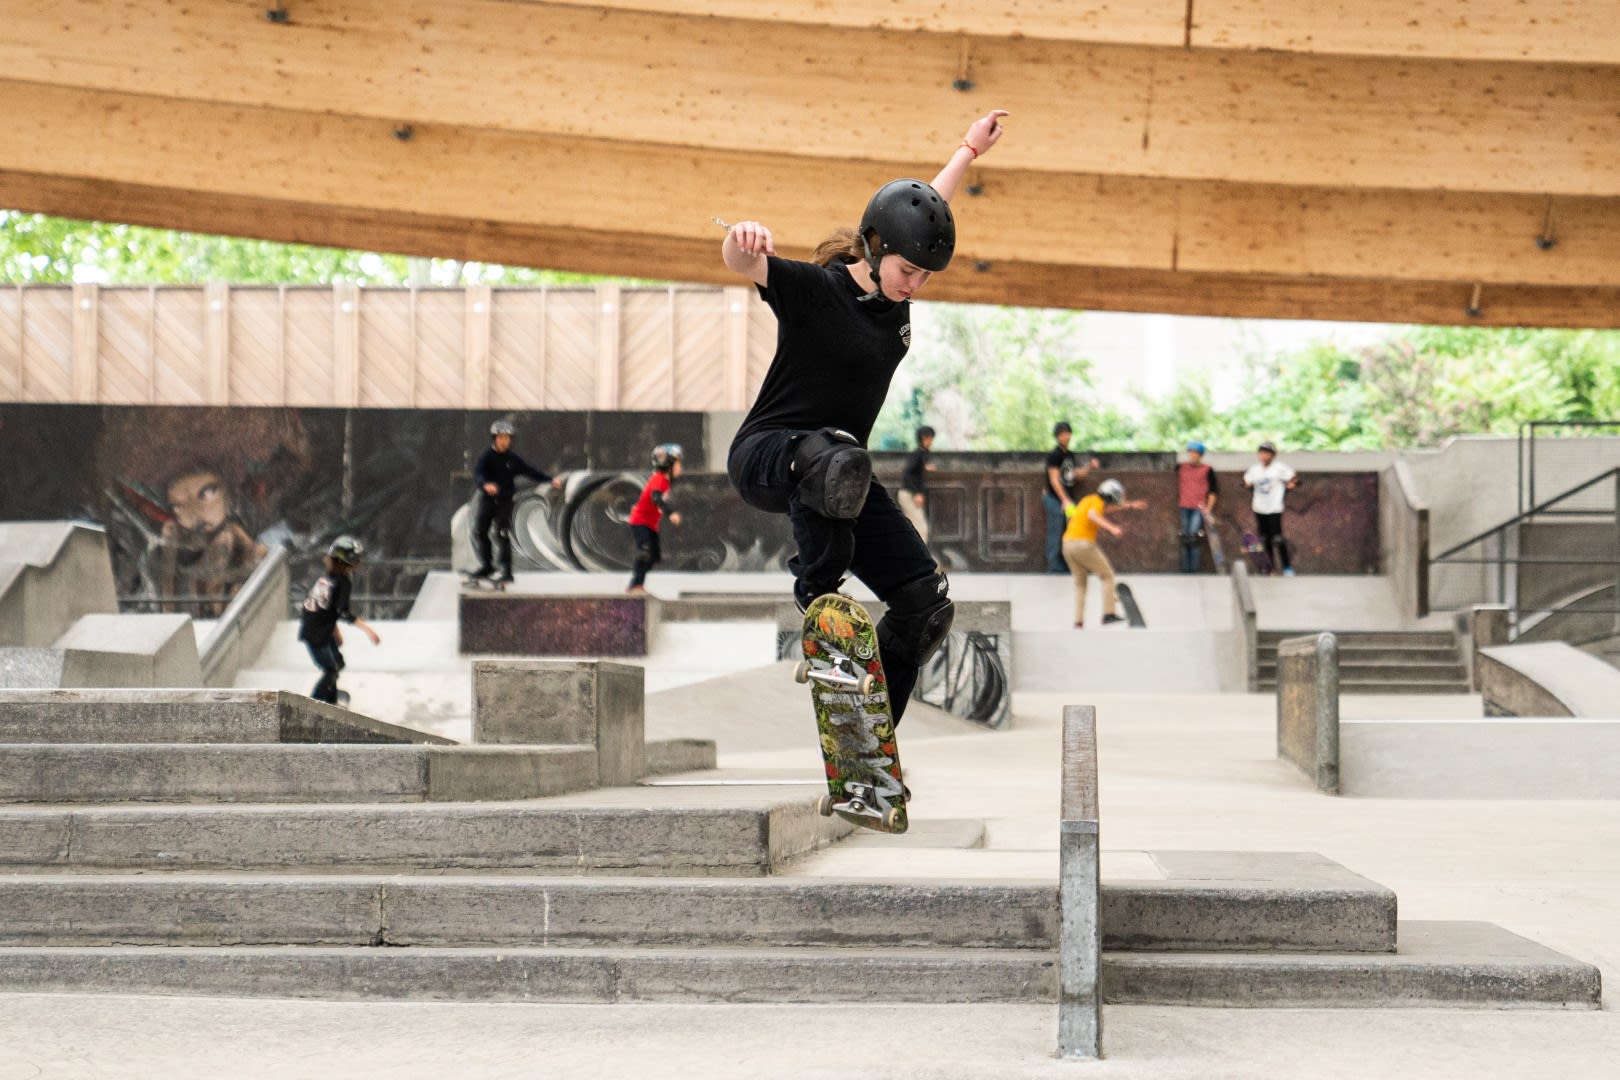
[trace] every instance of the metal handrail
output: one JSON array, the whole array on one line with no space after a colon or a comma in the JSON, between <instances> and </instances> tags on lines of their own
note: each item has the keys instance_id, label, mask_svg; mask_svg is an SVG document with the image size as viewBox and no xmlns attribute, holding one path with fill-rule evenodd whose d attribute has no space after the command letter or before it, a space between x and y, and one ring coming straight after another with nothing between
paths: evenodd
<instances>
[{"instance_id":1,"label":"metal handrail","mask_svg":"<svg viewBox=\"0 0 1620 1080\"><path fill-rule=\"evenodd\" d=\"M1539 514L1560 513L1548 509L1605 480L1613 479L1620 474L1620 465L1602 473L1538 506L1534 506L1497 525L1430 558L1431 563L1447 560L1457 552L1474 544L1481 543L1496 534L1521 523ZM1601 511L1581 511L1596 517Z\"/></svg>"}]
</instances>

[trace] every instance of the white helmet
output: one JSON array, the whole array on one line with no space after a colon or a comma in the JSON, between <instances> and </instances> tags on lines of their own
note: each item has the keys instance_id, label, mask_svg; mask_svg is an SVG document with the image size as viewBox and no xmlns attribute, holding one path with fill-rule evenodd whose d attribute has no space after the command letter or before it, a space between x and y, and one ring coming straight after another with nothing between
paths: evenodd
<instances>
[{"instance_id":1,"label":"white helmet","mask_svg":"<svg viewBox=\"0 0 1620 1080\"><path fill-rule=\"evenodd\" d=\"M500 435L515 436L515 427L510 421L504 420L497 420L490 426L490 434L492 438Z\"/></svg>"},{"instance_id":2,"label":"white helmet","mask_svg":"<svg viewBox=\"0 0 1620 1080\"><path fill-rule=\"evenodd\" d=\"M1106 502L1110 504L1119 504L1123 502L1125 497L1125 490L1121 482L1116 479L1108 479L1101 482L1097 489L1098 495Z\"/></svg>"}]
</instances>

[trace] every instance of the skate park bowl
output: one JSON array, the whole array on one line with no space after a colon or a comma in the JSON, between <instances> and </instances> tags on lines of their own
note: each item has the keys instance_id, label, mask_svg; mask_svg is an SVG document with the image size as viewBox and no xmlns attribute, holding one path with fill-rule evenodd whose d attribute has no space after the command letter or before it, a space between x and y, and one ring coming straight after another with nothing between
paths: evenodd
<instances>
[{"instance_id":1,"label":"skate park bowl","mask_svg":"<svg viewBox=\"0 0 1620 1080\"><path fill-rule=\"evenodd\" d=\"M1458 799L1620 799L1620 672L1566 645L1505 646L1481 651L1487 686L1512 686L1499 694L1527 707L1557 709L1544 714L1443 717L1399 715L1345 719L1339 713L1336 652L1329 634L1286 640L1281 648L1277 693L1278 757L1291 762L1324 793L1363 797ZM1487 709L1494 698L1486 691Z\"/></svg>"}]
</instances>

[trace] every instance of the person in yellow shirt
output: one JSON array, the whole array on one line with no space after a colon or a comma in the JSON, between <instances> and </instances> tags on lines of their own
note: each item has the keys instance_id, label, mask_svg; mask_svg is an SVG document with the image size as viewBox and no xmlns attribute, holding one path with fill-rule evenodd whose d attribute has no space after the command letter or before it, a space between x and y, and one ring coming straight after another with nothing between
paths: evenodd
<instances>
[{"instance_id":1,"label":"person in yellow shirt","mask_svg":"<svg viewBox=\"0 0 1620 1080\"><path fill-rule=\"evenodd\" d=\"M1122 536L1125 531L1107 518L1110 509L1145 509L1144 501L1126 503L1124 486L1117 479L1107 479L1100 484L1096 492L1085 497L1067 511L1069 517L1062 539L1062 554L1076 581L1075 628L1082 628L1089 575L1096 574L1104 586L1102 624L1107 625L1124 621L1118 614L1114 571L1110 562L1096 542L1099 528L1116 537Z\"/></svg>"}]
</instances>

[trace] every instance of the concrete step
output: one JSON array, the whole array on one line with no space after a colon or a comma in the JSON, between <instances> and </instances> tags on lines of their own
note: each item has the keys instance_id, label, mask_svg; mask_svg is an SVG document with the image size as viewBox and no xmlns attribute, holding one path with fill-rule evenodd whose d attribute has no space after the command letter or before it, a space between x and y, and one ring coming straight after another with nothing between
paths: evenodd
<instances>
[{"instance_id":1,"label":"concrete step","mask_svg":"<svg viewBox=\"0 0 1620 1080\"><path fill-rule=\"evenodd\" d=\"M1317 628L1302 630L1260 630L1257 643L1263 648L1274 648L1281 640L1303 636L1314 636L1325 629L1334 633L1341 648L1364 648L1369 647L1392 648L1456 648L1457 643L1454 635L1448 631L1337 631L1330 628Z\"/></svg>"},{"instance_id":2,"label":"concrete step","mask_svg":"<svg viewBox=\"0 0 1620 1080\"><path fill-rule=\"evenodd\" d=\"M266 947L187 947L115 946L96 948L0 948L0 982L12 992L99 992L411 1000L574 1002L1055 1002L1059 970L1054 952L1034 949L869 949L822 947L706 949ZM1403 953L1383 954L1104 953L1102 990L1109 1003L1166 1003L1229 1006L1346 1006L1599 1007L1599 970L1490 925L1475 923L1414 923L1402 927Z\"/></svg>"},{"instance_id":3,"label":"concrete step","mask_svg":"<svg viewBox=\"0 0 1620 1080\"><path fill-rule=\"evenodd\" d=\"M287 691L146 689L142 690L0 690L0 743L321 743L450 744L449 740L383 722Z\"/></svg>"},{"instance_id":4,"label":"concrete step","mask_svg":"<svg viewBox=\"0 0 1620 1080\"><path fill-rule=\"evenodd\" d=\"M1340 679L1340 694L1433 694L1466 695L1474 692L1468 681L1409 681L1393 679L1370 679L1348 680ZM1275 679L1262 679L1257 682L1256 692L1274 692L1276 688Z\"/></svg>"},{"instance_id":5,"label":"concrete step","mask_svg":"<svg viewBox=\"0 0 1620 1080\"><path fill-rule=\"evenodd\" d=\"M149 806L74 808L0 808L0 867L45 869L367 869L460 870L525 869L564 874L762 875L854 828L837 818L821 818L810 794L783 795L767 789L605 788L528 802L446 803L356 806L293 804Z\"/></svg>"},{"instance_id":6,"label":"concrete step","mask_svg":"<svg viewBox=\"0 0 1620 1080\"><path fill-rule=\"evenodd\" d=\"M1056 886L1044 882L918 881L875 882L793 877L757 880L552 878L517 876L390 877L271 874L81 874L15 874L0 878L0 944L22 946L287 944L383 944L407 946L716 946L813 945L1008 948L1056 948ZM1385 953L1395 949L1395 898L1392 892L1313 855L1295 858L1293 882L1195 879L1104 881L1102 903L1105 944L1111 948L1217 951L1258 949ZM1287 863L1290 852L1260 857Z\"/></svg>"},{"instance_id":7,"label":"concrete step","mask_svg":"<svg viewBox=\"0 0 1620 1080\"><path fill-rule=\"evenodd\" d=\"M1467 669L1460 663L1430 663L1417 661L1401 662L1366 663L1349 661L1342 658L1339 668L1341 683L1348 681L1369 681L1380 679L1408 682L1437 681L1468 682ZM1260 677L1275 679L1277 671L1277 663L1261 661L1257 667Z\"/></svg>"},{"instance_id":8,"label":"concrete step","mask_svg":"<svg viewBox=\"0 0 1620 1080\"><path fill-rule=\"evenodd\" d=\"M1339 648L1340 664L1425 663L1459 664L1459 650L1453 647L1439 648L1420 647L1405 648L1364 647ZM1256 651L1257 660L1262 664L1275 663L1277 656L1276 645L1262 646Z\"/></svg>"},{"instance_id":9,"label":"concrete step","mask_svg":"<svg viewBox=\"0 0 1620 1080\"><path fill-rule=\"evenodd\" d=\"M0 744L0 802L55 803L184 802L317 802L358 803L529 799L582 790L597 785L597 754L588 746L500 746L454 747L402 745Z\"/></svg>"}]
</instances>

